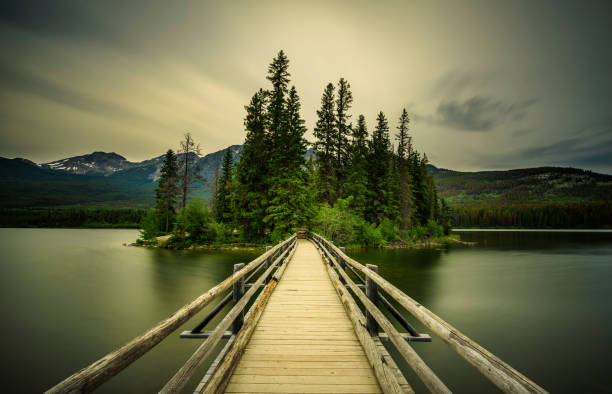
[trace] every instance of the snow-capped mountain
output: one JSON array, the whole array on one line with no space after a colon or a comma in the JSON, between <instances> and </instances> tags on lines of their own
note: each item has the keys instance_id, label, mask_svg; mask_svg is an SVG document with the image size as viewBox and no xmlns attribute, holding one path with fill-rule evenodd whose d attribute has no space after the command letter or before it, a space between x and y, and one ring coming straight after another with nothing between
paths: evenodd
<instances>
[{"instance_id":1,"label":"snow-capped mountain","mask_svg":"<svg viewBox=\"0 0 612 394\"><path fill-rule=\"evenodd\" d=\"M61 159L47 163L41 163L39 167L64 171L77 174L96 174L109 175L122 170L132 168L138 164L130 162L124 157L113 152L109 153L99 151L84 155Z\"/></svg>"},{"instance_id":2,"label":"snow-capped mountain","mask_svg":"<svg viewBox=\"0 0 612 394\"><path fill-rule=\"evenodd\" d=\"M39 164L39 167L47 169L83 175L126 176L137 176L141 178L143 182L147 182L156 181L159 177L160 169L163 163L164 155L163 155L139 162L134 162L128 161L125 157L113 152L108 153L104 152L92 152L94 153L66 158L46 163ZM216 166L220 165L226 150L221 150L201 157L194 155L202 171L202 175L205 177L214 173ZM242 145L234 145L229 148L232 150L234 161L238 159L242 149ZM184 157L180 153L177 157L179 161Z\"/></svg>"}]
</instances>

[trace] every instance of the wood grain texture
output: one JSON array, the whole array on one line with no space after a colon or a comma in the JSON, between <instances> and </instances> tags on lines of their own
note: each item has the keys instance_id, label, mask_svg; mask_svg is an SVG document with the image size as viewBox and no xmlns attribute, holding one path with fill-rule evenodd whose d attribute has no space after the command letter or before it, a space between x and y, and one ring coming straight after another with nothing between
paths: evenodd
<instances>
[{"instance_id":1,"label":"wood grain texture","mask_svg":"<svg viewBox=\"0 0 612 394\"><path fill-rule=\"evenodd\" d=\"M223 392L228 384L229 379L242 355L246 346L249 341L267 303L295 252L294 247L287 258L286 262L281 265L274 274L269 282L257 298L247 314L245 323L235 338L234 342L221 363L214 371L209 380L194 393L199 394L203 392L207 394Z\"/></svg>"},{"instance_id":2,"label":"wood grain texture","mask_svg":"<svg viewBox=\"0 0 612 394\"><path fill-rule=\"evenodd\" d=\"M356 334L367 356L369 363L373 368L381 389L386 393L414 393L414 392L401 373L393 360L388 354L384 348L381 349L371 336L367 328L366 318L346 289L344 283L340 281L340 277L332 267L326 264L328 275L347 312Z\"/></svg>"},{"instance_id":3,"label":"wood grain texture","mask_svg":"<svg viewBox=\"0 0 612 394\"><path fill-rule=\"evenodd\" d=\"M294 251L294 246L290 249L285 249L267 269L261 275L254 283L254 286L249 289L218 324L208 337L196 350L160 391L160 393L176 393L180 392L204 361L210 356L221 339L223 333L227 330L234 320L244 309L252 296L257 292L260 284L263 284L267 277L269 277L284 258Z\"/></svg>"},{"instance_id":4,"label":"wood grain texture","mask_svg":"<svg viewBox=\"0 0 612 394\"><path fill-rule=\"evenodd\" d=\"M228 384L225 392L290 393L381 393L377 379L340 300L329 278L325 267L314 245L310 241L298 239L298 245L292 260L285 270L282 280L278 283Z\"/></svg>"}]
</instances>

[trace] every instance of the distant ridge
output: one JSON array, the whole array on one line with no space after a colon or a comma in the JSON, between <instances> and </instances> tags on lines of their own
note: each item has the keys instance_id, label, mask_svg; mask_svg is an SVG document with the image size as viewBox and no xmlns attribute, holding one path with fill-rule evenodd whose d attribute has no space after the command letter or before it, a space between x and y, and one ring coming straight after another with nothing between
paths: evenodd
<instances>
[{"instance_id":1,"label":"distant ridge","mask_svg":"<svg viewBox=\"0 0 612 394\"><path fill-rule=\"evenodd\" d=\"M155 189L163 159L163 155L139 162L131 162L116 152L97 152L61 159L46 163L38 164L23 158L8 159L0 157L0 208L65 206L146 207L153 203ZM605 201L612 201L612 176L574 168L543 167L496 171L463 172L436 167L430 164L427 169L434 176L440 195L452 205L507 205L527 203ZM216 168L220 168L225 148L198 158L202 176L207 180L192 193L194 197L205 199L210 195L210 187ZM234 162L239 160L243 145L231 145ZM315 152L311 148L306 154L307 158L313 156Z\"/></svg>"}]
</instances>

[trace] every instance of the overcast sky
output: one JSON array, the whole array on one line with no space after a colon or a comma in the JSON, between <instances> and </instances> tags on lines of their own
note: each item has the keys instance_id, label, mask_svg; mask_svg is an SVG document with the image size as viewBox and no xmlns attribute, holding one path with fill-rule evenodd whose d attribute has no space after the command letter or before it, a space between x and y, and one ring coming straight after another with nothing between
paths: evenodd
<instances>
[{"instance_id":1,"label":"overcast sky","mask_svg":"<svg viewBox=\"0 0 612 394\"><path fill-rule=\"evenodd\" d=\"M425 151L434 165L459 170L501 169L549 165L574 166L612 174L612 2L510 1L403 1L393 2L237 1L201 2L61 1L0 2L0 157L26 157L39 163L95 151L114 151L133 161L145 160L177 146L183 132L190 131L206 153L244 142L244 107L257 88L269 86L265 79L268 63L283 48L290 59L291 78L301 97L310 141L324 85L344 77L350 82L354 96L353 119L363 112L371 130L378 110L386 112L394 131L401 108L406 107L412 119L411 132L418 150Z\"/></svg>"}]
</instances>

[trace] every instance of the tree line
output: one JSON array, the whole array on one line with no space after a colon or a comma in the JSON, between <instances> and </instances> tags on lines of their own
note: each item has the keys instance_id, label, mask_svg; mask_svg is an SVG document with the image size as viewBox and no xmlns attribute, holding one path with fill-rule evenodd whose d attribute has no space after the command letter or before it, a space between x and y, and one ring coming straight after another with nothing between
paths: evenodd
<instances>
[{"instance_id":1,"label":"tree line","mask_svg":"<svg viewBox=\"0 0 612 394\"><path fill-rule=\"evenodd\" d=\"M454 225L458 227L471 227L484 228L491 227L514 228L612 228L612 203L606 201L600 202L560 203L543 203L519 204L503 206L458 206L453 208L452 220Z\"/></svg>"},{"instance_id":2,"label":"tree line","mask_svg":"<svg viewBox=\"0 0 612 394\"><path fill-rule=\"evenodd\" d=\"M143 209L119 208L121 209L95 208L16 208L12 209L0 209L0 227L24 227L71 228L140 228L141 222L147 211Z\"/></svg>"},{"instance_id":3,"label":"tree line","mask_svg":"<svg viewBox=\"0 0 612 394\"><path fill-rule=\"evenodd\" d=\"M151 229L145 236L174 230L175 238L193 237L191 221L210 229L199 242L217 238L227 239L237 235L245 242L279 241L301 226L315 229L333 238L341 238L343 242L378 245L385 242L402 242L416 236L437 236L450 231L450 210L438 197L433 177L427 173L427 156L415 150L409 131L410 119L405 108L398 120L393 143L388 119L382 111L378 113L373 131L369 133L364 115L358 115L355 125L351 122L353 97L349 82L341 77L336 85L329 83L324 89L314 131L313 153L307 161L306 155L309 144L304 137L306 129L301 113L300 98L295 86L290 85L289 60L281 50L269 65L267 77L270 87L255 92L245 110L244 126L247 133L239 162L233 164L230 148L226 152L220 174L215 180L214 195L209 206L197 201L189 208L187 195L197 173L184 158L179 163L171 149L166 153L156 194L157 202L155 211L147 215L146 226ZM199 151L197 145L187 146L191 136L187 134L180 153L186 154ZM336 226L339 217L343 217L340 227Z\"/></svg>"}]
</instances>

